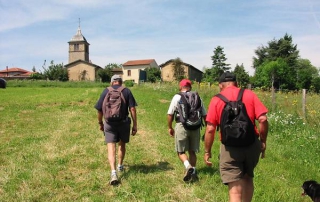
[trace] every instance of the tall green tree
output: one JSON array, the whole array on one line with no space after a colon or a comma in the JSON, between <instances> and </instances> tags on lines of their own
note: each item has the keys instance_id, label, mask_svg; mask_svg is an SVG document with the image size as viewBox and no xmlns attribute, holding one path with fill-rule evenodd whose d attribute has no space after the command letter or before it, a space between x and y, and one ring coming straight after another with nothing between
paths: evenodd
<instances>
[{"instance_id":1,"label":"tall green tree","mask_svg":"<svg viewBox=\"0 0 320 202\"><path fill-rule=\"evenodd\" d=\"M276 88L281 88L286 89L293 90L297 88L297 63L299 56L299 52L297 49L297 45L293 44L292 36L285 34L286 35L278 40L274 39L268 42L268 46L261 46L255 51L256 57L253 57L253 66L256 70L255 74L260 75L260 76L255 75L255 85L266 85L265 77L261 77L260 74L268 72L272 72L272 76L273 86ZM272 68L284 68L278 70ZM261 69L266 67L266 70Z\"/></svg>"},{"instance_id":2,"label":"tall green tree","mask_svg":"<svg viewBox=\"0 0 320 202\"><path fill-rule=\"evenodd\" d=\"M293 40L291 36L286 33L284 37L279 39L279 40L274 39L268 42L268 46L262 46L258 47L255 51L256 57L253 57L253 67L256 68L258 67L267 61L275 61L279 58L282 58L289 66L294 67L296 66L297 60L299 56L299 52L297 49L297 45L293 44Z\"/></svg>"},{"instance_id":3,"label":"tall green tree","mask_svg":"<svg viewBox=\"0 0 320 202\"><path fill-rule=\"evenodd\" d=\"M161 80L161 70L159 68L153 67L149 67L145 69L147 77L147 81L152 83L156 83L154 82Z\"/></svg>"},{"instance_id":4,"label":"tall green tree","mask_svg":"<svg viewBox=\"0 0 320 202\"><path fill-rule=\"evenodd\" d=\"M173 65L174 75L173 75L176 80L179 81L183 79L184 77L185 79L185 70L183 66L183 62L178 56L177 58L173 60Z\"/></svg>"},{"instance_id":5,"label":"tall green tree","mask_svg":"<svg viewBox=\"0 0 320 202\"><path fill-rule=\"evenodd\" d=\"M54 61L52 60L49 67L48 68L44 67L43 66L44 71L43 74L44 78L51 80L68 81L69 77L68 76L68 72L67 68L65 68L63 64L54 64Z\"/></svg>"},{"instance_id":6,"label":"tall green tree","mask_svg":"<svg viewBox=\"0 0 320 202\"><path fill-rule=\"evenodd\" d=\"M240 66L237 63L236 66L233 72L236 76L238 85L241 87L245 87L249 84L250 80L250 77L248 72L246 72L244 67L242 63Z\"/></svg>"},{"instance_id":7,"label":"tall green tree","mask_svg":"<svg viewBox=\"0 0 320 202\"><path fill-rule=\"evenodd\" d=\"M220 76L226 71L228 71L231 69L230 64L228 64L226 63L227 59L225 54L224 52L224 48L220 46L217 46L214 51L214 55L212 57L211 55L212 63L211 74L213 78L213 81L218 81Z\"/></svg>"}]
</instances>

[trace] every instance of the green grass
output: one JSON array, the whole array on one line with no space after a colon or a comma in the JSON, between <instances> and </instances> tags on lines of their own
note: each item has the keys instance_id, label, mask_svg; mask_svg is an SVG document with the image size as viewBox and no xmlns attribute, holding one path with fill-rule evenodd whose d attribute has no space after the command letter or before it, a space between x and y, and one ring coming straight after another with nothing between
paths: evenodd
<instances>
[{"instance_id":1,"label":"green grass","mask_svg":"<svg viewBox=\"0 0 320 202\"><path fill-rule=\"evenodd\" d=\"M184 169L174 150L174 140L168 135L166 121L166 114L171 98L178 91L177 87L169 84L147 84L131 87L138 103L138 132L136 136L132 137L128 146L125 160L126 172L120 175L122 184L116 188L108 185L110 171L103 135L98 126L94 105L101 93L105 84L97 83L60 83L44 88L46 82L21 82L19 87L14 83L19 81L9 81L7 89L0 89L0 201L215 201L219 202L228 201L227 187L221 183L218 168L218 162L219 142L215 142L213 147L213 159L214 164L213 168L206 167L203 161L203 144L201 144L201 151L198 155L198 168L200 181L193 184L185 184L182 180ZM317 109L320 103L318 95L308 95L308 115L306 121L300 118L301 111L299 94L279 94L277 96L277 109L269 113L270 129L266 154L266 158L260 161L256 169L254 201L265 202L310 201L309 197L301 197L301 186L304 180L313 179L320 181L320 174L319 114ZM195 86L204 100L207 107L212 96L218 92L217 87ZM270 92L256 92L261 99L265 102L268 108L272 109Z\"/></svg>"}]
</instances>

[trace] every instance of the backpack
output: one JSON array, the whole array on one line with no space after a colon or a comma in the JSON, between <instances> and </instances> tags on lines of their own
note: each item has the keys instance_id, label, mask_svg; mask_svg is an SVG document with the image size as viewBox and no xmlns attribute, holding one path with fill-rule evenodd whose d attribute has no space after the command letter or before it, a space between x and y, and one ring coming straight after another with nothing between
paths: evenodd
<instances>
[{"instance_id":1,"label":"backpack","mask_svg":"<svg viewBox=\"0 0 320 202\"><path fill-rule=\"evenodd\" d=\"M182 123L185 129L190 130L195 130L199 128L203 125L202 120L202 103L200 98L197 92L180 92L179 94L181 97L178 107L178 112L176 116L177 121Z\"/></svg>"},{"instance_id":2,"label":"backpack","mask_svg":"<svg viewBox=\"0 0 320 202\"><path fill-rule=\"evenodd\" d=\"M244 89L240 89L237 100L235 101L229 101L226 97L221 94L214 95L226 103L222 111L220 119L220 124L218 128L220 127L221 133L221 141L224 145L228 146L239 147L243 147L248 146L254 143L256 136L255 132L254 125L248 116L246 108L242 100Z\"/></svg>"},{"instance_id":3,"label":"backpack","mask_svg":"<svg viewBox=\"0 0 320 202\"><path fill-rule=\"evenodd\" d=\"M106 122L117 122L121 121L125 119L127 115L126 114L125 107L126 101L122 93L122 90L126 88L122 86L118 87L120 88L115 89L111 87L108 87L108 92L105 97L103 103L102 108L104 116Z\"/></svg>"}]
</instances>

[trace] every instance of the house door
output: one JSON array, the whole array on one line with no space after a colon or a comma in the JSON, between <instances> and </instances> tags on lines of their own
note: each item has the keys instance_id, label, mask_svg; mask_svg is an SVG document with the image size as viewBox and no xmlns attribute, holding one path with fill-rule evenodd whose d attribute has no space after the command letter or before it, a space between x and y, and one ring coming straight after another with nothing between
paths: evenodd
<instances>
[{"instance_id":1,"label":"house door","mask_svg":"<svg viewBox=\"0 0 320 202\"><path fill-rule=\"evenodd\" d=\"M145 82L146 80L146 71L142 70L140 70L139 77L139 84L141 82Z\"/></svg>"}]
</instances>

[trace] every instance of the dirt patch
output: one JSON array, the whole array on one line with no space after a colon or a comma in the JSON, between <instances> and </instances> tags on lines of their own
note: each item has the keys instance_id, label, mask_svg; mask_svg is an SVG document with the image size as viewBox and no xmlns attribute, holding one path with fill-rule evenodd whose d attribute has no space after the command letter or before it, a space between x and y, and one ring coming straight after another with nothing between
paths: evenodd
<instances>
[{"instance_id":1,"label":"dirt patch","mask_svg":"<svg viewBox=\"0 0 320 202\"><path fill-rule=\"evenodd\" d=\"M171 101L162 99L158 101L162 102L160 103L169 103Z\"/></svg>"}]
</instances>

